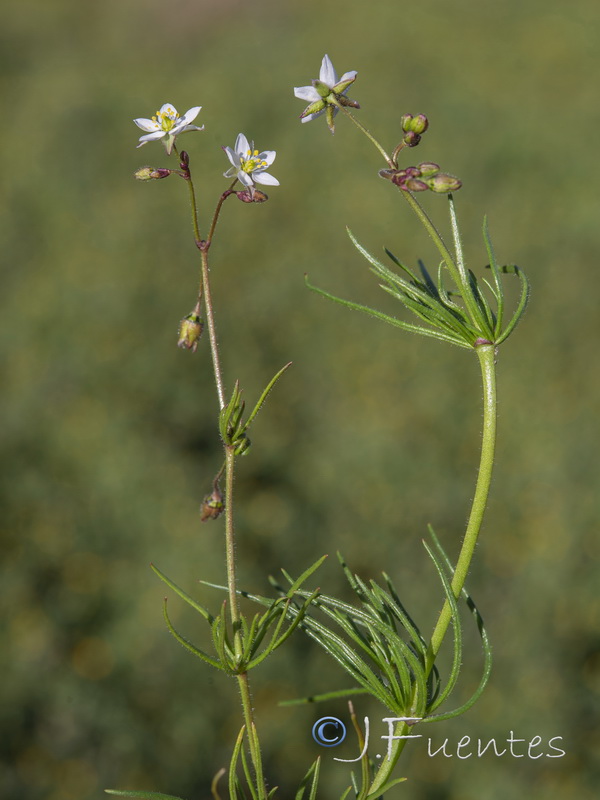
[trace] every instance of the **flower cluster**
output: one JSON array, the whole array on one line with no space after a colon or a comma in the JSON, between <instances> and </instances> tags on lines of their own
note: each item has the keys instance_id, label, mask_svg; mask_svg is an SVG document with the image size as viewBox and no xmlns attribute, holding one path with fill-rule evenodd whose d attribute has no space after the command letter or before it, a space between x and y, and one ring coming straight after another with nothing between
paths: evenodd
<instances>
[{"instance_id":1,"label":"flower cluster","mask_svg":"<svg viewBox=\"0 0 600 800\"><path fill-rule=\"evenodd\" d=\"M250 143L244 133L239 133L234 148L228 147L223 148L232 166L223 176L228 177L236 177L247 190L240 198L249 202L262 201L267 196L254 190L254 183L277 186L280 182L266 170L274 163L276 151L259 151L254 148L254 142ZM191 124L201 110L200 105L190 109L181 117L172 104L166 102L151 119L145 118L134 119L135 124L147 133L139 138L138 148L150 142L162 140L168 155L172 153L177 135L187 132L204 130L204 126L198 127ZM150 180L166 177L173 171L144 166L134 174L137 180Z\"/></svg>"},{"instance_id":2,"label":"flower cluster","mask_svg":"<svg viewBox=\"0 0 600 800\"><path fill-rule=\"evenodd\" d=\"M460 179L447 173L442 173L439 165L432 162L424 162L415 167L407 167L403 169L384 169L379 172L380 177L390 180L402 190L416 192L430 190L436 193L450 193L459 189L462 185Z\"/></svg>"}]
</instances>

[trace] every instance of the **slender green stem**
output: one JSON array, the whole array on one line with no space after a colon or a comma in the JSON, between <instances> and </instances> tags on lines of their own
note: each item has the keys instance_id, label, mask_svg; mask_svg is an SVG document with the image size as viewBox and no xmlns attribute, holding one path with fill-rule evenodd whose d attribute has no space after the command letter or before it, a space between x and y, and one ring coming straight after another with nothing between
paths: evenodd
<instances>
[{"instance_id":1,"label":"slender green stem","mask_svg":"<svg viewBox=\"0 0 600 800\"><path fill-rule=\"evenodd\" d=\"M476 347L481 369L483 386L483 428L480 461L477 483L465 534L451 584L453 594L458 600L465 583L481 527L490 489L495 450L497 405L495 369L495 348L491 343ZM426 676L430 674L452 618L450 605L446 599L443 606L433 632L426 656L425 670ZM375 796L388 780L407 740L398 738L393 741L390 756L383 761L368 791L368 797ZM402 722L397 725L393 735L397 737L404 736L411 732L406 723Z\"/></svg>"},{"instance_id":2,"label":"slender green stem","mask_svg":"<svg viewBox=\"0 0 600 800\"><path fill-rule=\"evenodd\" d=\"M430 218L416 198L408 191L399 189L399 190L429 234L433 240L455 282L458 288L463 285L460 273L450 252L441 235Z\"/></svg>"},{"instance_id":3,"label":"slender green stem","mask_svg":"<svg viewBox=\"0 0 600 800\"><path fill-rule=\"evenodd\" d=\"M337 106L374 145L383 157L388 165L393 168L394 164L385 150L375 137L368 131L348 109L340 104L336 104Z\"/></svg>"},{"instance_id":4,"label":"slender green stem","mask_svg":"<svg viewBox=\"0 0 600 800\"><path fill-rule=\"evenodd\" d=\"M190 202L192 217L192 222L195 240L198 241L200 237L196 199L194 186L189 167L183 164L180 166L185 167L185 173L177 173L184 177L188 186L190 198ZM176 147L173 147L173 151L177 157L177 158L181 160L181 156Z\"/></svg>"},{"instance_id":5,"label":"slender green stem","mask_svg":"<svg viewBox=\"0 0 600 800\"><path fill-rule=\"evenodd\" d=\"M240 621L239 599L237 592L236 566L235 559L235 542L233 512L233 493L235 458L233 448L229 445L226 449L225 474L225 537L227 580L229 593L230 614L235 638L236 654L240 644L238 632Z\"/></svg>"},{"instance_id":6,"label":"slender green stem","mask_svg":"<svg viewBox=\"0 0 600 800\"><path fill-rule=\"evenodd\" d=\"M225 396L216 330L214 316L212 297L209 277L208 252L204 247L201 251L203 293L209 332L209 336L213 363L213 367L220 409L225 408Z\"/></svg>"},{"instance_id":7,"label":"slender green stem","mask_svg":"<svg viewBox=\"0 0 600 800\"><path fill-rule=\"evenodd\" d=\"M495 361L495 347L490 343L476 348L481 367L483 386L483 427L481 452L479 469L475 492L467 526L460 553L455 568L451 586L454 596L458 599L464 586L480 531L488 498L492 475L495 450L496 432L497 404ZM428 650L426 665L427 675L431 671L451 620L451 611L449 603L445 601L433 633Z\"/></svg>"},{"instance_id":8,"label":"slender green stem","mask_svg":"<svg viewBox=\"0 0 600 800\"><path fill-rule=\"evenodd\" d=\"M237 586L235 551L235 540L233 510L233 494L235 459L234 449L229 445L226 449L225 478L225 529L227 580L229 597L229 608L233 634L234 650L236 657L241 658L243 646L240 632L241 616ZM241 698L243 713L251 759L254 767L257 786L259 793L259 800L266 800L267 792L264 778L260 745L254 720L252 700L248 673L244 672L237 675L237 680Z\"/></svg>"},{"instance_id":9,"label":"slender green stem","mask_svg":"<svg viewBox=\"0 0 600 800\"><path fill-rule=\"evenodd\" d=\"M224 202L231 193L238 180L236 178L225 192L220 197L216 207L208 234L206 238L206 247L210 246L216 227L222 206Z\"/></svg>"}]
</instances>

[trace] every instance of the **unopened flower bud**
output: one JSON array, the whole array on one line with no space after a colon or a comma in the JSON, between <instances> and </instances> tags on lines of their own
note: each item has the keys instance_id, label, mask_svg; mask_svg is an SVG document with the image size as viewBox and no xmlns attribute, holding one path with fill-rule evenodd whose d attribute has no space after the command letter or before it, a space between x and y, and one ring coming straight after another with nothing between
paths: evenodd
<instances>
[{"instance_id":1,"label":"unopened flower bud","mask_svg":"<svg viewBox=\"0 0 600 800\"><path fill-rule=\"evenodd\" d=\"M268 195L265 193L251 186L249 189L235 192L238 199L246 203L261 203L268 200Z\"/></svg>"},{"instance_id":2,"label":"unopened flower bud","mask_svg":"<svg viewBox=\"0 0 600 800\"><path fill-rule=\"evenodd\" d=\"M419 134L424 133L428 127L428 118L423 114L419 114L415 116L411 114L404 114L401 119L401 125L402 129L405 133L412 132Z\"/></svg>"},{"instance_id":3,"label":"unopened flower bud","mask_svg":"<svg viewBox=\"0 0 600 800\"><path fill-rule=\"evenodd\" d=\"M134 174L134 178L141 181L156 180L168 177L171 174L172 170L165 168L156 168L148 166L145 166L138 169Z\"/></svg>"},{"instance_id":4,"label":"unopened flower bud","mask_svg":"<svg viewBox=\"0 0 600 800\"><path fill-rule=\"evenodd\" d=\"M414 178L408 178L400 188L415 192L425 191L428 189L428 185L420 179Z\"/></svg>"},{"instance_id":5,"label":"unopened flower bud","mask_svg":"<svg viewBox=\"0 0 600 800\"><path fill-rule=\"evenodd\" d=\"M403 142L409 147L413 147L418 145L422 137L417 133L413 131L408 131L403 138Z\"/></svg>"},{"instance_id":6,"label":"unopened flower bud","mask_svg":"<svg viewBox=\"0 0 600 800\"><path fill-rule=\"evenodd\" d=\"M441 193L451 193L461 188L462 182L454 176L440 172L430 177L425 178L427 185L432 192Z\"/></svg>"},{"instance_id":7,"label":"unopened flower bud","mask_svg":"<svg viewBox=\"0 0 600 800\"><path fill-rule=\"evenodd\" d=\"M219 488L218 484L215 483L211 494L206 496L201 504L200 513L200 518L202 522L212 519L216 519L220 516L224 509L223 496Z\"/></svg>"},{"instance_id":8,"label":"unopened flower bud","mask_svg":"<svg viewBox=\"0 0 600 800\"><path fill-rule=\"evenodd\" d=\"M197 312L193 311L180 321L179 332L178 347L195 352L197 348L199 339L203 330L204 324Z\"/></svg>"},{"instance_id":9,"label":"unopened flower bud","mask_svg":"<svg viewBox=\"0 0 600 800\"><path fill-rule=\"evenodd\" d=\"M358 102L346 97L345 95L336 93L335 96L340 105L346 107L351 107L356 109L360 109L360 105Z\"/></svg>"},{"instance_id":10,"label":"unopened flower bud","mask_svg":"<svg viewBox=\"0 0 600 800\"><path fill-rule=\"evenodd\" d=\"M433 162L423 162L418 165L418 168L422 176L427 177L432 176L436 174L440 171L440 166Z\"/></svg>"}]
</instances>

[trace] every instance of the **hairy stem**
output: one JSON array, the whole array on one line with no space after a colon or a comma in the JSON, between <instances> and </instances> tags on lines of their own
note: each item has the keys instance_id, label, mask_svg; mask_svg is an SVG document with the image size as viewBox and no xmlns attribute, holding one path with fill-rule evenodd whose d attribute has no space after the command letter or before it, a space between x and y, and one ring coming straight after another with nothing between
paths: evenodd
<instances>
[{"instance_id":1,"label":"hairy stem","mask_svg":"<svg viewBox=\"0 0 600 800\"><path fill-rule=\"evenodd\" d=\"M223 409L225 405L225 396L224 389L215 324L212 298L209 277L208 254L207 249L201 248L202 280L201 284L204 290L204 302L208 324L210 344L212 357L214 374L220 409Z\"/></svg>"}]
</instances>

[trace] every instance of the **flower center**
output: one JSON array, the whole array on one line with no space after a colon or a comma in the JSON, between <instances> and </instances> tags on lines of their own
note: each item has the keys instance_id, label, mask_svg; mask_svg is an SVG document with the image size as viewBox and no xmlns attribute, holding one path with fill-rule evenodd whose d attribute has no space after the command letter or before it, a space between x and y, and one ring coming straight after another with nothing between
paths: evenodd
<instances>
[{"instance_id":1,"label":"flower center","mask_svg":"<svg viewBox=\"0 0 600 800\"><path fill-rule=\"evenodd\" d=\"M240 158L242 170L247 173L251 173L259 169L264 169L268 166L265 160L258 158L258 150L248 150L245 157Z\"/></svg>"},{"instance_id":2,"label":"flower center","mask_svg":"<svg viewBox=\"0 0 600 800\"><path fill-rule=\"evenodd\" d=\"M155 116L152 119L162 130L168 133L176 124L179 119L179 115L174 108L170 107L161 113L157 111Z\"/></svg>"}]
</instances>

